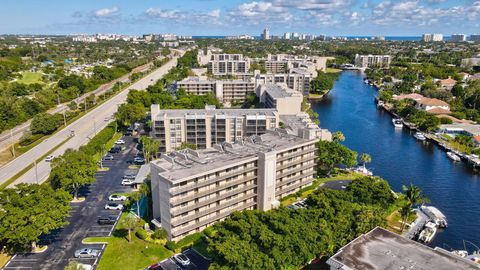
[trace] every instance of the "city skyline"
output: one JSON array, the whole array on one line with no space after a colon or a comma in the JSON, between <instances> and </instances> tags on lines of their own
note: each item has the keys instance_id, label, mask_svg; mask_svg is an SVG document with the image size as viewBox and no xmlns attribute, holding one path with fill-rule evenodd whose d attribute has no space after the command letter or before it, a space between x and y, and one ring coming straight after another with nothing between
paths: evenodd
<instances>
[{"instance_id":1,"label":"city skyline","mask_svg":"<svg viewBox=\"0 0 480 270\"><path fill-rule=\"evenodd\" d=\"M292 32L346 36L382 35L391 36L418 36L426 32L450 34L461 33L477 33L480 26L480 1L420 0L389 1L375 0L315 0L295 1L276 0L254 1L235 0L226 2L217 0L186 0L179 4L173 1L143 1L139 2L121 1L84 1L74 4L62 2L57 0L39 3L30 0L20 2L6 1L2 3L7 12L0 18L0 34L79 34L108 33L131 34L173 32L178 34L198 36L230 35L247 34L258 36L265 26L269 26L271 35L281 35L285 32Z\"/></svg>"}]
</instances>

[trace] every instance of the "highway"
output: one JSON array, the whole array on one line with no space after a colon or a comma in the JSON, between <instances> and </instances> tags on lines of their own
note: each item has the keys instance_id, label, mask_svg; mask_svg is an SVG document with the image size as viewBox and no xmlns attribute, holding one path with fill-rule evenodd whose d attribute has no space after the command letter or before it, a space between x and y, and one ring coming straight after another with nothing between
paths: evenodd
<instances>
[{"instance_id":1,"label":"highway","mask_svg":"<svg viewBox=\"0 0 480 270\"><path fill-rule=\"evenodd\" d=\"M0 135L0 151L2 151L10 147L11 147L12 143L19 141L22 136L24 132L28 130L30 126L31 120L29 120L24 123L18 125L10 130L3 131ZM142 72L148 69L151 65L151 63L141 66L136 68L131 72L108 83L102 85L95 90L87 93L74 100L77 104L82 102L89 96L93 94L97 96L104 93L109 90L114 86L116 82L121 82L125 83L129 81L130 75L136 72ZM48 110L49 114L61 113L68 109L68 104L71 102L66 102Z\"/></svg>"},{"instance_id":2,"label":"highway","mask_svg":"<svg viewBox=\"0 0 480 270\"><path fill-rule=\"evenodd\" d=\"M10 179L33 162L46 154L53 148L68 138L73 130L76 135L52 153L55 157L64 153L67 148L77 149L88 142L97 132L101 130L114 120L114 114L117 110L118 106L126 101L129 90L134 89L142 90L153 84L167 73L171 68L176 66L177 62L178 56L174 56L169 62L120 92L116 95L92 110L82 117L38 145L22 155L0 168L0 184ZM49 163L42 160L36 167L29 170L9 186L11 187L19 183L40 183L44 181L48 178L51 169ZM182 55L184 51L179 51Z\"/></svg>"}]
</instances>

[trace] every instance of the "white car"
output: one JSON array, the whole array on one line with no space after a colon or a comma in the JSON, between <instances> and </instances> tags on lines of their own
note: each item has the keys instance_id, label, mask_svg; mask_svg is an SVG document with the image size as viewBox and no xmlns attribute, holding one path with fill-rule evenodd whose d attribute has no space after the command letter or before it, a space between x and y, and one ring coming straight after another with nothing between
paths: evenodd
<instances>
[{"instance_id":1,"label":"white car","mask_svg":"<svg viewBox=\"0 0 480 270\"><path fill-rule=\"evenodd\" d=\"M45 160L46 162L50 162L53 161L54 157L53 155L50 155L46 157Z\"/></svg>"},{"instance_id":2,"label":"white car","mask_svg":"<svg viewBox=\"0 0 480 270\"><path fill-rule=\"evenodd\" d=\"M115 144L120 145L126 144L125 143L125 141L120 139L116 141Z\"/></svg>"},{"instance_id":3,"label":"white car","mask_svg":"<svg viewBox=\"0 0 480 270\"><path fill-rule=\"evenodd\" d=\"M188 266L190 263L190 259L189 261L188 257L183 254L179 253L181 254L175 254L173 257L175 260L183 266Z\"/></svg>"},{"instance_id":4,"label":"white car","mask_svg":"<svg viewBox=\"0 0 480 270\"><path fill-rule=\"evenodd\" d=\"M122 195L113 194L109 196L109 201L126 201L127 199L127 197Z\"/></svg>"},{"instance_id":5,"label":"white car","mask_svg":"<svg viewBox=\"0 0 480 270\"><path fill-rule=\"evenodd\" d=\"M133 185L133 180L129 179L123 179L121 183L123 186L127 186L128 184L128 186Z\"/></svg>"},{"instance_id":6,"label":"white car","mask_svg":"<svg viewBox=\"0 0 480 270\"><path fill-rule=\"evenodd\" d=\"M114 203L107 203L105 206L105 210L123 210L123 208L124 208L122 204Z\"/></svg>"}]
</instances>

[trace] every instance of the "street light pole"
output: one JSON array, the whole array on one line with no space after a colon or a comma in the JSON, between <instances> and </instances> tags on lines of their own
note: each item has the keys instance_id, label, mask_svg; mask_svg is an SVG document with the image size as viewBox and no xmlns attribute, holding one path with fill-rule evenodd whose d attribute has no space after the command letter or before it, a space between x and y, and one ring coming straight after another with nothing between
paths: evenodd
<instances>
[{"instance_id":1,"label":"street light pole","mask_svg":"<svg viewBox=\"0 0 480 270\"><path fill-rule=\"evenodd\" d=\"M36 183L39 184L38 178L37 163L35 159L34 164L35 173Z\"/></svg>"},{"instance_id":2,"label":"street light pole","mask_svg":"<svg viewBox=\"0 0 480 270\"><path fill-rule=\"evenodd\" d=\"M65 109L63 111L64 125L65 126L67 126L66 120Z\"/></svg>"},{"instance_id":3,"label":"street light pole","mask_svg":"<svg viewBox=\"0 0 480 270\"><path fill-rule=\"evenodd\" d=\"M15 144L13 140L13 129L11 129L10 132L10 138L12 146L12 153L14 158L16 158L15 148Z\"/></svg>"}]
</instances>

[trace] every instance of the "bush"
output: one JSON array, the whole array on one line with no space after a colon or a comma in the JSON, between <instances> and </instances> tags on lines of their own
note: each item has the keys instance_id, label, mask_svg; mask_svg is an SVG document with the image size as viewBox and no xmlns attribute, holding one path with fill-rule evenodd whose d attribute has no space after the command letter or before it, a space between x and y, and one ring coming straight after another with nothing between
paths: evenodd
<instances>
[{"instance_id":1,"label":"bush","mask_svg":"<svg viewBox=\"0 0 480 270\"><path fill-rule=\"evenodd\" d=\"M166 248L170 250L175 252L176 247L176 243L172 241L167 241L165 245Z\"/></svg>"},{"instance_id":2,"label":"bush","mask_svg":"<svg viewBox=\"0 0 480 270\"><path fill-rule=\"evenodd\" d=\"M33 135L29 133L25 136L22 136L22 137L19 143L20 146L27 146L31 144L39 139L44 136L41 134L37 134Z\"/></svg>"},{"instance_id":3,"label":"bush","mask_svg":"<svg viewBox=\"0 0 480 270\"><path fill-rule=\"evenodd\" d=\"M453 123L452 119L444 117L440 118L440 123L443 124L451 124Z\"/></svg>"},{"instance_id":4,"label":"bush","mask_svg":"<svg viewBox=\"0 0 480 270\"><path fill-rule=\"evenodd\" d=\"M142 240L146 240L148 238L148 234L145 230L141 229L138 229L135 233L135 234L138 238Z\"/></svg>"},{"instance_id":5,"label":"bush","mask_svg":"<svg viewBox=\"0 0 480 270\"><path fill-rule=\"evenodd\" d=\"M453 112L452 115L454 117L461 120L462 119L466 119L466 114L463 112Z\"/></svg>"},{"instance_id":6,"label":"bush","mask_svg":"<svg viewBox=\"0 0 480 270\"><path fill-rule=\"evenodd\" d=\"M168 236L166 231L164 230L166 229L156 229L152 235L151 237L154 239L166 239L167 237Z\"/></svg>"},{"instance_id":7,"label":"bush","mask_svg":"<svg viewBox=\"0 0 480 270\"><path fill-rule=\"evenodd\" d=\"M215 232L214 228L213 227L209 227L207 228L203 231L206 236L209 237L209 238L214 236Z\"/></svg>"}]
</instances>

